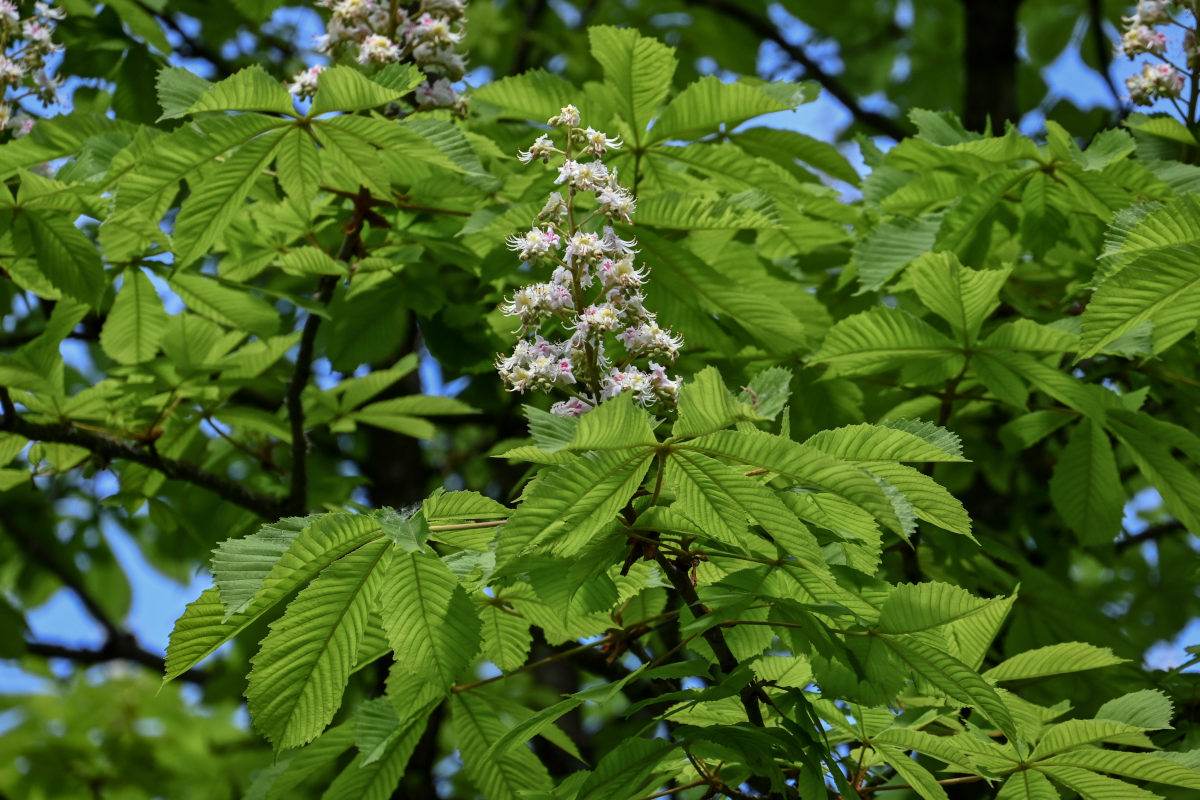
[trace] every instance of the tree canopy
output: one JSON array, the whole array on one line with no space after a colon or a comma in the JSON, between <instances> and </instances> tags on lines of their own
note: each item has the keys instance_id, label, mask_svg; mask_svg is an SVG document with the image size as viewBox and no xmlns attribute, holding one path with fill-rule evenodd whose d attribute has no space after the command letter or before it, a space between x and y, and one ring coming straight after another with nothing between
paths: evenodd
<instances>
[{"instance_id":1,"label":"tree canopy","mask_svg":"<svg viewBox=\"0 0 1200 800\"><path fill-rule=\"evenodd\" d=\"M1200 791L1195 632L1200 501L1200 202L1197 19L1191 4L945 0L826 4L686 0L652 3L331 0L301 7L263 0L0 3L0 606L0 659L29 688L0 695L0 796L38 798L761 798L1184 799ZM136 635L140 563L176 582L205 584L160 642ZM1060 97L1048 74L1068 56L1110 90L1106 103L1088 109ZM95 624L96 639L44 626L38 611L65 597ZM796 129L791 113L817 101L841 105L851 121L839 130ZM1139 64L1124 82L1109 67L1127 56ZM1147 656L1169 642L1176 663Z\"/></svg>"}]
</instances>

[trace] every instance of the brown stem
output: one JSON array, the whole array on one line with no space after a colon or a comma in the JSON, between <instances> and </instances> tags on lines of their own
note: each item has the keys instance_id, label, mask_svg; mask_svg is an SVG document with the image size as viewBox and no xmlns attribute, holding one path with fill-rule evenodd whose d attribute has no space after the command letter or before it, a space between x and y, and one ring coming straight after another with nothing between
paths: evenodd
<instances>
[{"instance_id":1,"label":"brown stem","mask_svg":"<svg viewBox=\"0 0 1200 800\"><path fill-rule=\"evenodd\" d=\"M124 441L102 433L83 430L71 422L49 423L30 422L18 415L8 390L0 386L0 405L5 415L0 422L0 430L20 435L32 440L74 445L82 447L107 460L119 459L141 464L156 470L169 478L184 481L207 489L222 498L265 518L274 519L282 515L284 504L282 499L247 489L243 484L208 471L190 462L164 457L151 447Z\"/></svg>"}]
</instances>

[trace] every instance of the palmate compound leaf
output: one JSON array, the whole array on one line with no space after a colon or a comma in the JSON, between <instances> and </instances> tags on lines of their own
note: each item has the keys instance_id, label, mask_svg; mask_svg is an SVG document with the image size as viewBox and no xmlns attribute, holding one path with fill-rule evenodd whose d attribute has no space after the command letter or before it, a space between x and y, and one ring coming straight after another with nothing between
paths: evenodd
<instances>
[{"instance_id":1,"label":"palmate compound leaf","mask_svg":"<svg viewBox=\"0 0 1200 800\"><path fill-rule=\"evenodd\" d=\"M964 622L984 612L992 604L1003 603L1002 599L986 599L973 596L965 590L949 584L937 582L927 582L916 584L900 584L892 590L882 608L880 617L875 627L880 633L893 634L907 634L928 631L956 622Z\"/></svg>"},{"instance_id":2,"label":"palmate compound leaf","mask_svg":"<svg viewBox=\"0 0 1200 800\"><path fill-rule=\"evenodd\" d=\"M341 724L331 728L307 747L282 754L272 765L258 771L242 800L283 800L295 796L295 788L328 767L354 744L355 732L352 724Z\"/></svg>"},{"instance_id":3,"label":"palmate compound leaf","mask_svg":"<svg viewBox=\"0 0 1200 800\"><path fill-rule=\"evenodd\" d=\"M1015 773L1006 780L997 795L995 800L1061 800L1061 796L1048 779L1038 771L1024 770Z\"/></svg>"},{"instance_id":4,"label":"palmate compound leaf","mask_svg":"<svg viewBox=\"0 0 1200 800\"><path fill-rule=\"evenodd\" d=\"M602 758L580 788L576 800L607 800L618 797L637 796L637 790L643 787L650 775L664 766L674 755L678 745L662 739L631 738L624 741Z\"/></svg>"},{"instance_id":5,"label":"palmate compound leaf","mask_svg":"<svg viewBox=\"0 0 1200 800\"><path fill-rule=\"evenodd\" d=\"M474 605L450 569L437 556L424 552L396 552L384 579L381 616L388 639L395 654L396 669L405 674L421 678L444 693L475 656L480 646L480 621Z\"/></svg>"},{"instance_id":6,"label":"palmate compound leaf","mask_svg":"<svg viewBox=\"0 0 1200 800\"><path fill-rule=\"evenodd\" d=\"M1065 766L1040 766L1039 771L1048 776L1055 782L1078 794L1084 800L1162 800L1160 795L1119 780L1078 768Z\"/></svg>"},{"instance_id":7,"label":"palmate compound leaf","mask_svg":"<svg viewBox=\"0 0 1200 800\"><path fill-rule=\"evenodd\" d=\"M186 672L308 582L329 565L346 554L383 535L379 522L368 516L337 513L313 517L271 569L253 595L250 604L242 612L230 613L222 602L216 586L206 590L186 608L184 613L176 622L167 650L165 680L169 681ZM247 577L244 569L237 577Z\"/></svg>"},{"instance_id":8,"label":"palmate compound leaf","mask_svg":"<svg viewBox=\"0 0 1200 800\"><path fill-rule=\"evenodd\" d=\"M890 281L901 269L932 248L942 220L940 213L914 218L900 217L883 222L857 241L853 249L853 262L857 268L858 278L862 291L878 290Z\"/></svg>"},{"instance_id":9,"label":"palmate compound leaf","mask_svg":"<svg viewBox=\"0 0 1200 800\"><path fill-rule=\"evenodd\" d=\"M552 551L564 557L576 553L589 543L593 535L610 522L625 505L641 483L653 456L648 447L588 453L568 463L545 470L526 494L500 534L496 552L497 574L511 566L522 554L533 551Z\"/></svg>"},{"instance_id":10,"label":"palmate compound leaf","mask_svg":"<svg viewBox=\"0 0 1200 800\"><path fill-rule=\"evenodd\" d=\"M363 637L369 615L378 598L392 551L391 542L379 541L365 545L332 564L294 599L280 619L274 622L253 660L246 695L254 726L279 749L303 745L321 733L339 707Z\"/></svg>"},{"instance_id":11,"label":"palmate compound leaf","mask_svg":"<svg viewBox=\"0 0 1200 800\"><path fill-rule=\"evenodd\" d=\"M917 761L909 757L904 750L884 745L877 745L877 750L882 758L895 769L898 776L903 782L912 787L912 791L924 800L948 800L948 796L944 788L937 781L936 777Z\"/></svg>"}]
</instances>

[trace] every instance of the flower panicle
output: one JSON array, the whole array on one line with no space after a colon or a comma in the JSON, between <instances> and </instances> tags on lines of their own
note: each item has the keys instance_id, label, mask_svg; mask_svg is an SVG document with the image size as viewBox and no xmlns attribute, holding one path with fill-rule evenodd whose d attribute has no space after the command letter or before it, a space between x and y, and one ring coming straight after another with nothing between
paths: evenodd
<instances>
[{"instance_id":1,"label":"flower panicle","mask_svg":"<svg viewBox=\"0 0 1200 800\"><path fill-rule=\"evenodd\" d=\"M22 101L38 101L44 107L59 102L60 79L51 73L47 60L64 48L54 40L57 23L66 17L65 10L46 2L34 2L31 13L22 14L21 3L14 0L0 0L0 90L0 141L7 137L19 138L32 132L36 118L23 109Z\"/></svg>"},{"instance_id":2,"label":"flower panicle","mask_svg":"<svg viewBox=\"0 0 1200 800\"><path fill-rule=\"evenodd\" d=\"M614 223L631 223L637 206L633 194L620 183L617 169L603 162L606 155L622 146L620 139L583 125L579 109L569 104L547 122L553 131L541 135L517 157L524 164L540 161L555 166L557 191L553 191L529 230L507 237L507 247L530 267L550 270L549 279L520 288L500 306L501 313L518 318L520 337L512 354L498 358L495 366L509 391L562 391L570 397L551 406L552 413L578 417L605 401L627 392L643 407L674 407L682 379L668 374L665 364L672 363L684 345L682 336L659 325L655 313L645 307L644 288L649 279L649 267L637 261L637 241L620 237ZM541 335L548 325L557 328L563 338L557 340Z\"/></svg>"},{"instance_id":3,"label":"flower panicle","mask_svg":"<svg viewBox=\"0 0 1200 800\"><path fill-rule=\"evenodd\" d=\"M420 109L444 108L465 115L465 100L453 86L465 75L466 60L459 48L465 36L467 0L424 0L396 5L386 0L317 0L317 5L331 10L325 34L316 37L317 49L336 57L349 53L364 67L375 68L402 61L412 62L422 70L427 79L413 93ZM315 94L322 66L315 66L297 72L288 84L288 90L301 99L310 98Z\"/></svg>"},{"instance_id":4,"label":"flower panicle","mask_svg":"<svg viewBox=\"0 0 1200 800\"><path fill-rule=\"evenodd\" d=\"M1124 28L1117 50L1131 59L1143 54L1157 58L1159 63L1145 61L1140 72L1125 79L1130 101L1135 105L1149 106L1159 99L1177 100L1183 95L1187 80L1190 76L1169 60L1167 52L1171 40L1156 26L1179 25L1173 13L1176 8L1185 9L1195 15L1200 5L1196 0L1139 0L1132 15L1122 17ZM1187 70L1194 70L1200 61L1200 48L1194 31L1188 30L1182 41Z\"/></svg>"}]
</instances>

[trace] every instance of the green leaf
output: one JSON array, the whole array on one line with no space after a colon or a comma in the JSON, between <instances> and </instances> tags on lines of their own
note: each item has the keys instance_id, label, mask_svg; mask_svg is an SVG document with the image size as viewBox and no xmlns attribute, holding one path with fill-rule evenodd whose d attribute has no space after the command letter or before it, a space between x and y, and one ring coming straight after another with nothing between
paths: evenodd
<instances>
[{"instance_id":1,"label":"green leaf","mask_svg":"<svg viewBox=\"0 0 1200 800\"><path fill-rule=\"evenodd\" d=\"M662 739L647 739L636 737L624 741L602 758L580 788L576 800L610 800L617 797L637 797L638 791L675 751L678 745Z\"/></svg>"},{"instance_id":2,"label":"green leaf","mask_svg":"<svg viewBox=\"0 0 1200 800\"><path fill-rule=\"evenodd\" d=\"M1143 727L1105 719L1072 719L1051 726L1044 731L1030 757L1034 760L1045 758L1086 745L1103 742L1121 742L1125 737L1142 735Z\"/></svg>"},{"instance_id":3,"label":"green leaf","mask_svg":"<svg viewBox=\"0 0 1200 800\"><path fill-rule=\"evenodd\" d=\"M166 328L167 314L155 289L141 269L135 268L125 272L125 280L101 329L100 344L105 353L119 363L129 365L149 361L155 357Z\"/></svg>"},{"instance_id":4,"label":"green leaf","mask_svg":"<svg viewBox=\"0 0 1200 800\"><path fill-rule=\"evenodd\" d=\"M1120 781L1077 768L1061 766L1045 766L1038 769L1056 782L1079 794L1082 800L1162 800L1159 795Z\"/></svg>"},{"instance_id":5,"label":"green leaf","mask_svg":"<svg viewBox=\"0 0 1200 800\"><path fill-rule=\"evenodd\" d=\"M908 784L917 795L925 800L949 800L945 790L931 773L917 761L911 758L902 750L881 745L879 752L886 762L894 768L898 776L904 783Z\"/></svg>"},{"instance_id":6,"label":"green leaf","mask_svg":"<svg viewBox=\"0 0 1200 800\"><path fill-rule=\"evenodd\" d=\"M1045 173L1037 173L1031 177L1024 190L1021 201L1021 212L1020 231L1022 239L1036 257L1041 258L1058 242L1061 231L1068 225L1060 206L1070 207L1069 201L1061 197L1064 192L1061 186Z\"/></svg>"},{"instance_id":7,"label":"green leaf","mask_svg":"<svg viewBox=\"0 0 1200 800\"><path fill-rule=\"evenodd\" d=\"M1066 752L1042 763L1046 766L1065 766L1119 775L1123 777L1197 790L1200 790L1200 772L1156 754L1138 753L1123 751L1080 748Z\"/></svg>"},{"instance_id":8,"label":"green leaf","mask_svg":"<svg viewBox=\"0 0 1200 800\"><path fill-rule=\"evenodd\" d=\"M279 316L270 304L245 289L235 289L205 275L192 273L178 272L169 281L171 287L192 310L228 326L260 336L269 336L277 332L280 322Z\"/></svg>"},{"instance_id":9,"label":"green leaf","mask_svg":"<svg viewBox=\"0 0 1200 800\"><path fill-rule=\"evenodd\" d=\"M212 573L222 601L227 608L226 619L246 610L278 563L309 523L308 518L292 517L261 526L253 535L224 541L213 550Z\"/></svg>"},{"instance_id":10,"label":"green leaf","mask_svg":"<svg viewBox=\"0 0 1200 800\"><path fill-rule=\"evenodd\" d=\"M1029 770L1017 771L1007 779L996 796L996 800L1061 800L1061 796L1047 778L1039 772Z\"/></svg>"},{"instance_id":11,"label":"green leaf","mask_svg":"<svg viewBox=\"0 0 1200 800\"><path fill-rule=\"evenodd\" d=\"M578 90L562 77L539 69L527 71L519 75L505 77L472 89L472 100L477 101L481 100L501 108L501 115L541 123L558 114L561 108L576 101Z\"/></svg>"},{"instance_id":12,"label":"green leaf","mask_svg":"<svg viewBox=\"0 0 1200 800\"><path fill-rule=\"evenodd\" d=\"M200 180L189 178L191 193L181 206L173 232L176 268L185 267L208 252L220 238L237 214L243 212L243 204L253 186L273 159L283 139L282 131L273 131L248 142L227 159L221 167L207 174Z\"/></svg>"},{"instance_id":13,"label":"green leaf","mask_svg":"<svg viewBox=\"0 0 1200 800\"><path fill-rule=\"evenodd\" d=\"M866 510L892 530L899 531L901 526L892 505L877 482L857 466L841 462L813 448L762 432L744 432L722 431L676 447L728 459L751 468L764 469L788 479L804 490L815 489L830 493Z\"/></svg>"},{"instance_id":14,"label":"green leaf","mask_svg":"<svg viewBox=\"0 0 1200 800\"><path fill-rule=\"evenodd\" d=\"M1118 721L1126 724L1149 729L1166 729L1171 727L1170 723L1173 715L1173 703L1163 692L1152 689L1145 689L1127 694L1104 703L1096 713L1096 719L1101 720L1105 719Z\"/></svg>"},{"instance_id":15,"label":"green leaf","mask_svg":"<svg viewBox=\"0 0 1200 800\"><path fill-rule=\"evenodd\" d=\"M739 422L753 422L766 420L748 405L737 401L725 386L719 371L710 365L682 386L680 393L679 404L679 419L672 432L677 437L694 437L721 430Z\"/></svg>"},{"instance_id":16,"label":"green leaf","mask_svg":"<svg viewBox=\"0 0 1200 800\"><path fill-rule=\"evenodd\" d=\"M552 783L547 770L530 749L514 748L497 753L492 748L505 732L506 727L488 700L473 693L461 692L453 696L451 710L455 739L462 755L464 773L482 796L492 800L520 800L525 792L549 789Z\"/></svg>"},{"instance_id":17,"label":"green leaf","mask_svg":"<svg viewBox=\"0 0 1200 800\"><path fill-rule=\"evenodd\" d=\"M983 673L984 677L996 682L1028 680L1043 677L1078 672L1126 663L1127 659L1116 657L1109 649L1078 642L1066 642L1030 650L1011 657Z\"/></svg>"},{"instance_id":18,"label":"green leaf","mask_svg":"<svg viewBox=\"0 0 1200 800\"><path fill-rule=\"evenodd\" d=\"M948 363L957 363L961 358L958 346L930 325L901 309L875 307L867 311L842 319L829 331L820 350L812 357L815 362L827 364L829 377L866 375L898 368L913 359L946 359Z\"/></svg>"},{"instance_id":19,"label":"green leaf","mask_svg":"<svg viewBox=\"0 0 1200 800\"><path fill-rule=\"evenodd\" d=\"M894 634L915 633L932 630L954 622L967 620L984 611L996 601L975 597L965 590L945 583L931 582L916 584L900 584L892 590L882 608L876 628L879 633Z\"/></svg>"},{"instance_id":20,"label":"green leaf","mask_svg":"<svg viewBox=\"0 0 1200 800\"><path fill-rule=\"evenodd\" d=\"M634 148L640 148L650 121L669 92L676 67L674 50L651 37L644 37L636 29L607 26L593 26L587 29L592 55L602 66L606 83L614 93L622 116L627 124L628 137Z\"/></svg>"},{"instance_id":21,"label":"green leaf","mask_svg":"<svg viewBox=\"0 0 1200 800\"><path fill-rule=\"evenodd\" d=\"M1159 491L1168 510L1190 530L1200 530L1200 482L1194 470L1171 453L1177 442L1164 436L1145 415L1114 410L1108 413L1108 429L1123 445L1146 480Z\"/></svg>"},{"instance_id":22,"label":"green leaf","mask_svg":"<svg viewBox=\"0 0 1200 800\"><path fill-rule=\"evenodd\" d=\"M1016 727L1008 708L992 686L975 672L952 656L912 636L881 636L882 641L919 676L954 700L977 709L989 718L1010 741L1016 741Z\"/></svg>"},{"instance_id":23,"label":"green leaf","mask_svg":"<svg viewBox=\"0 0 1200 800\"><path fill-rule=\"evenodd\" d=\"M593 536L614 519L639 486L653 456L647 449L590 452L578 460L544 471L537 482L529 489L501 532L496 552L497 570L501 570L520 555L534 550L568 556L577 553L589 544Z\"/></svg>"},{"instance_id":24,"label":"green leaf","mask_svg":"<svg viewBox=\"0 0 1200 800\"><path fill-rule=\"evenodd\" d=\"M273 78L260 66L256 64L242 69L206 90L184 113L191 114L214 111L256 111L295 116L294 100L283 84Z\"/></svg>"},{"instance_id":25,"label":"green leaf","mask_svg":"<svg viewBox=\"0 0 1200 800\"><path fill-rule=\"evenodd\" d=\"M318 90L308 114L309 118L332 111L353 112L371 109L399 100L424 80L424 74L412 64L404 64L402 73L395 77L390 86L386 86L370 79L352 67L336 65L327 68L318 75Z\"/></svg>"},{"instance_id":26,"label":"green leaf","mask_svg":"<svg viewBox=\"0 0 1200 800\"><path fill-rule=\"evenodd\" d=\"M392 797L405 773L409 761L425 730L433 705L428 705L401 719L393 713L395 725L385 738L370 750L361 750L329 786L322 796L323 800L339 800L344 797L359 800L387 800ZM360 707L355 723L359 729L363 723L363 713L371 704ZM378 697L372 704L388 705L389 701ZM362 742L361 731L356 731L356 737Z\"/></svg>"},{"instance_id":27,"label":"green leaf","mask_svg":"<svg viewBox=\"0 0 1200 800\"><path fill-rule=\"evenodd\" d=\"M732 141L747 152L756 156L770 159L786 167L793 165L796 160L856 187L860 184L861 179L856 169L834 145L795 131L763 127L740 131L732 136Z\"/></svg>"},{"instance_id":28,"label":"green leaf","mask_svg":"<svg viewBox=\"0 0 1200 800\"><path fill-rule=\"evenodd\" d=\"M190 70L182 67L165 66L157 73L156 86L159 103L164 111L157 121L182 118L188 111L214 84L197 75Z\"/></svg>"},{"instance_id":29,"label":"green leaf","mask_svg":"<svg viewBox=\"0 0 1200 800\"><path fill-rule=\"evenodd\" d=\"M651 445L657 442L650 424L650 415L643 409L634 404L632 394L627 392L599 404L595 409L580 417L569 445L569 450L606 450L630 448L640 445Z\"/></svg>"},{"instance_id":30,"label":"green leaf","mask_svg":"<svg viewBox=\"0 0 1200 800\"><path fill-rule=\"evenodd\" d=\"M1067 445L1059 457L1049 484L1050 496L1057 511L1085 545L1102 545L1110 542L1122 531L1121 522L1124 512L1125 496L1111 444L1101 425L1085 417L1071 432Z\"/></svg>"},{"instance_id":31,"label":"green leaf","mask_svg":"<svg viewBox=\"0 0 1200 800\"><path fill-rule=\"evenodd\" d=\"M472 491L458 491L446 492L439 489L423 502L423 511L428 524L442 524L461 521L500 519L506 518L511 512L506 506L492 499Z\"/></svg>"},{"instance_id":32,"label":"green leaf","mask_svg":"<svg viewBox=\"0 0 1200 800\"><path fill-rule=\"evenodd\" d=\"M816 84L787 84L782 82L771 84L772 93L768 94L757 86L741 82L727 83L715 76L706 76L691 84L672 99L655 122L648 138L647 144L670 139L695 139L714 132L722 125L731 130L746 121L765 114L792 109L817 98Z\"/></svg>"},{"instance_id":33,"label":"green leaf","mask_svg":"<svg viewBox=\"0 0 1200 800\"><path fill-rule=\"evenodd\" d=\"M278 561L263 581L249 608L238 614L228 615L215 587L207 590L185 609L184 614L177 620L167 649L165 681L172 680L197 664L315 576L334 561L382 535L379 523L367 515L327 514L313 518Z\"/></svg>"},{"instance_id":34,"label":"green leaf","mask_svg":"<svg viewBox=\"0 0 1200 800\"><path fill-rule=\"evenodd\" d=\"M303 745L317 736L334 717L352 671L370 612L382 586L392 544L381 541L365 545L332 564L290 603L282 617L273 623L252 663L246 695L255 727L279 749Z\"/></svg>"},{"instance_id":35,"label":"green leaf","mask_svg":"<svg viewBox=\"0 0 1200 800\"><path fill-rule=\"evenodd\" d=\"M1079 359L1088 358L1097 354L1108 345L1146 322L1153 324L1153 353L1160 353L1195 329L1200 312L1200 244L1190 244L1137 258L1126 267L1103 283L1090 300L1081 318L1082 328Z\"/></svg>"},{"instance_id":36,"label":"green leaf","mask_svg":"<svg viewBox=\"0 0 1200 800\"><path fill-rule=\"evenodd\" d=\"M915 218L899 217L881 223L855 243L852 254L853 262L857 269L858 280L863 291L872 291L880 289L905 267L915 259L931 249L942 221L940 213Z\"/></svg>"},{"instance_id":37,"label":"green leaf","mask_svg":"<svg viewBox=\"0 0 1200 800\"><path fill-rule=\"evenodd\" d=\"M395 553L384 583L381 614L388 639L394 651L397 667L406 673L432 683L441 693L447 691L459 673L473 660L480 647L480 622L474 606L454 575L441 560L426 552Z\"/></svg>"},{"instance_id":38,"label":"green leaf","mask_svg":"<svg viewBox=\"0 0 1200 800\"><path fill-rule=\"evenodd\" d=\"M426 395L410 395L402 397L389 399L370 404L349 414L348 419L424 439L433 438L435 428L421 417L431 416L476 414L477 410L459 400L450 397Z\"/></svg>"},{"instance_id":39,"label":"green leaf","mask_svg":"<svg viewBox=\"0 0 1200 800\"><path fill-rule=\"evenodd\" d=\"M482 645L484 657L491 661L504 672L512 671L522 666L528 658L532 639L529 622L523 619L510 609L494 603L487 603L480 608L479 613L482 624Z\"/></svg>"},{"instance_id":40,"label":"green leaf","mask_svg":"<svg viewBox=\"0 0 1200 800\"><path fill-rule=\"evenodd\" d=\"M953 253L927 253L915 260L907 271L919 299L924 305L950 324L968 343L974 341L984 320L999 306L998 292L1005 284L1011 272L1009 268L994 270L974 270L964 267Z\"/></svg>"},{"instance_id":41,"label":"green leaf","mask_svg":"<svg viewBox=\"0 0 1200 800\"><path fill-rule=\"evenodd\" d=\"M308 209L312 204L320 184L321 170L318 147L316 141L308 131L298 127L287 131L281 140L277 152L275 166L277 180L285 193L303 209Z\"/></svg>"},{"instance_id":42,"label":"green leaf","mask_svg":"<svg viewBox=\"0 0 1200 800\"><path fill-rule=\"evenodd\" d=\"M278 800L292 796L299 785L325 768L354 745L354 731L350 725L343 724L331 728L309 746L283 754L274 764L258 771L244 796L244 800Z\"/></svg>"},{"instance_id":43,"label":"green leaf","mask_svg":"<svg viewBox=\"0 0 1200 800\"><path fill-rule=\"evenodd\" d=\"M750 405L755 414L773 420L784 410L791 395L792 370L786 367L774 366L756 373L739 397L739 401Z\"/></svg>"},{"instance_id":44,"label":"green leaf","mask_svg":"<svg viewBox=\"0 0 1200 800\"><path fill-rule=\"evenodd\" d=\"M35 258L39 269L56 289L75 299L94 307L98 304L105 285L105 280L100 255L91 239L73 223L74 215L69 218L51 209L42 210L22 209L14 215L12 222L12 241L18 257Z\"/></svg>"},{"instance_id":45,"label":"green leaf","mask_svg":"<svg viewBox=\"0 0 1200 800\"><path fill-rule=\"evenodd\" d=\"M840 459L849 461L956 462L966 461L962 454L961 440L956 434L932 423L915 420L902 420L881 425L859 424L818 432L804 443Z\"/></svg>"}]
</instances>

